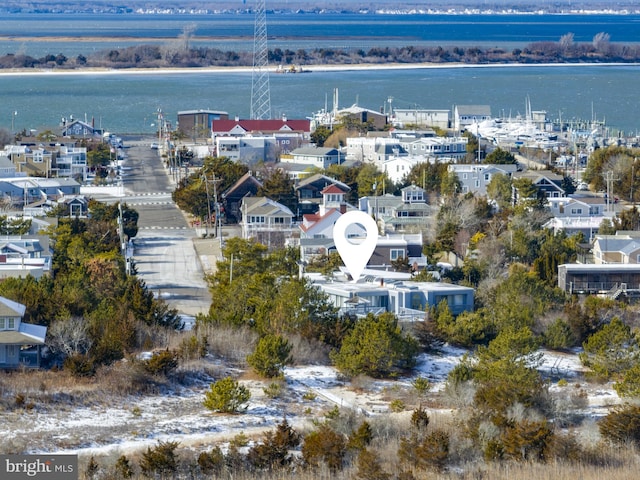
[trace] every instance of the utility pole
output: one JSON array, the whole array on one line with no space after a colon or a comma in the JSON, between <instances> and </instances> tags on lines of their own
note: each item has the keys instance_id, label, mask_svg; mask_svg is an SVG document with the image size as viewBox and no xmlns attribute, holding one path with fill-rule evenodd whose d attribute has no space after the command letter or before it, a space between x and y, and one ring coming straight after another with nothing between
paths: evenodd
<instances>
[{"instance_id":1,"label":"utility pole","mask_svg":"<svg viewBox=\"0 0 640 480\"><path fill-rule=\"evenodd\" d=\"M607 200L606 204L607 208L607 212L611 212L611 200L612 186L612 182L615 180L619 180L619 178L614 178L613 176L613 172L609 171L607 171L605 176L606 186L607 191L606 189Z\"/></svg>"},{"instance_id":2,"label":"utility pole","mask_svg":"<svg viewBox=\"0 0 640 480\"><path fill-rule=\"evenodd\" d=\"M208 237L211 226L210 221L211 223L211 207L209 189L208 183L209 183L206 173L202 176L204 177L205 185L205 189L207 200L207 219L206 226L205 237Z\"/></svg>"}]
</instances>

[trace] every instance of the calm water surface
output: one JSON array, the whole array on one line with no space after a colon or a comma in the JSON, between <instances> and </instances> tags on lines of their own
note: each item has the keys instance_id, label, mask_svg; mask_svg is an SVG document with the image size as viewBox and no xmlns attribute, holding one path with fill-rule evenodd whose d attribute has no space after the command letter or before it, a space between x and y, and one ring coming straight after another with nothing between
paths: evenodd
<instances>
[{"instance_id":1,"label":"calm water surface","mask_svg":"<svg viewBox=\"0 0 640 480\"><path fill-rule=\"evenodd\" d=\"M640 73L640 66L551 66L517 67L438 68L397 70L316 71L299 75L270 75L272 117L305 118L324 108L331 108L334 89L338 89L340 108L355 104L375 110L387 109L390 101L394 108L419 108L452 109L454 105L479 104L490 105L493 116L525 114L527 96L534 110L545 110L551 118L604 120L610 126L632 134L640 128L638 77ZM75 75L54 74L34 75L0 75L0 126L10 127L13 119L15 130L51 128L57 126L63 116L91 120L97 125L115 132L128 133L154 132L158 108L165 112L166 118L175 122L177 111L195 109L225 110L231 116L248 117L250 110L251 72L231 73L189 71L179 73L151 74L97 74Z\"/></svg>"},{"instance_id":2,"label":"calm water surface","mask_svg":"<svg viewBox=\"0 0 640 480\"><path fill-rule=\"evenodd\" d=\"M633 133L640 128L637 81L640 66L483 67L319 72L301 75L270 75L272 117L304 118L332 104L333 89L338 89L340 108L355 104L377 110L388 108L413 108L452 109L455 104L489 104L494 116L524 114L527 96L534 110L546 110L550 118L603 119L612 127ZM179 110L210 109L227 111L231 116L248 117L250 109L251 73L209 73L190 71L178 73L88 75L0 75L0 126L41 130L56 127L62 117L84 118L110 130L123 133L154 132L158 108L173 122ZM306 14L302 15L268 15L269 48L363 48L428 44L455 45L497 45L508 49L511 45L541 41L555 41L568 32L574 33L576 42L589 42L598 32L608 32L613 42L640 43L640 15L408 15ZM33 56L62 53L68 56L141 43L166 43L178 37L186 25L196 25L194 44L234 50L252 50L253 15L37 15L6 15L0 19L0 54L20 52ZM43 37L68 37L44 42Z\"/></svg>"}]
</instances>

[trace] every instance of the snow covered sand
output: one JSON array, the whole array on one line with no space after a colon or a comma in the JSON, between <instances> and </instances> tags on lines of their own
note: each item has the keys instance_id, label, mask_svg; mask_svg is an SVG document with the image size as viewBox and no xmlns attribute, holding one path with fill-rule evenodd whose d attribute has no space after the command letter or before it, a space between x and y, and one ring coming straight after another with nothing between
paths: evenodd
<instances>
[{"instance_id":1,"label":"snow covered sand","mask_svg":"<svg viewBox=\"0 0 640 480\"><path fill-rule=\"evenodd\" d=\"M431 396L442 392L447 375L466 351L445 346L439 354L421 356L415 374L409 378L383 381L368 379L364 385L352 385L342 381L334 368L322 366L291 367L285 370L286 384L279 398L269 398L264 391L270 382L241 377L241 382L251 390L252 398L246 411L236 415L213 414L201 405L209 385L208 380L153 396L131 397L74 408L61 404L41 405L4 412L0 430L4 447L2 453L77 453L81 455L104 455L121 454L155 445L159 441L177 441L184 447L203 449L229 440L241 433L251 437L271 429L285 418L296 428L310 428L312 420L321 418L336 406L357 411L367 416L388 415L393 397L415 395L411 382L418 377L427 377L433 385ZM608 407L620 401L611 384L595 385L584 382L584 370L575 353L544 352L542 371L550 380L550 390L572 402L567 408L581 407L582 413L596 417L606 414ZM576 405L575 398L585 400Z\"/></svg>"}]
</instances>

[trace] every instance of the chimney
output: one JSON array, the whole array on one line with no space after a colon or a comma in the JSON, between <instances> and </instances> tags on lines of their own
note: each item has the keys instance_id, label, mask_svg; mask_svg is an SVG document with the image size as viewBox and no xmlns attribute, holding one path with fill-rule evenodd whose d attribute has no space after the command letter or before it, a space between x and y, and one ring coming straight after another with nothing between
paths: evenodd
<instances>
[{"instance_id":1,"label":"chimney","mask_svg":"<svg viewBox=\"0 0 640 480\"><path fill-rule=\"evenodd\" d=\"M346 212L346 205L345 203L341 203L339 207L339 210L341 214L347 213Z\"/></svg>"}]
</instances>

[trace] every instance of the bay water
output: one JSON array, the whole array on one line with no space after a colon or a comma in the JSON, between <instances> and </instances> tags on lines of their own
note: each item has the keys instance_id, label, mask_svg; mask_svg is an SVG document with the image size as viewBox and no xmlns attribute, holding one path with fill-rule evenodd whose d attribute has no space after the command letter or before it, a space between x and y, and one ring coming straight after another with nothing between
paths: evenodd
<instances>
[{"instance_id":1,"label":"bay water","mask_svg":"<svg viewBox=\"0 0 640 480\"><path fill-rule=\"evenodd\" d=\"M493 66L387 69L319 70L301 74L269 75L272 118L306 118L323 109L331 109L336 90L340 108L358 105L372 110L388 112L390 107L407 109L422 108L452 110L455 105L490 105L493 117L513 117L526 114L527 97L533 110L544 110L551 119L605 121L614 135L617 130L633 136L640 127L640 91L637 87L640 65L555 65L551 66ZM0 74L0 127L41 131L57 128L63 117L86 120L110 131L120 133L154 133L159 109L175 125L178 111L203 109L225 111L232 117L248 118L251 104L251 71L211 71L187 70L149 73L88 73L82 74L32 73Z\"/></svg>"},{"instance_id":2,"label":"bay water","mask_svg":"<svg viewBox=\"0 0 640 480\"><path fill-rule=\"evenodd\" d=\"M356 104L377 111L393 108L453 109L453 105L490 105L493 116L514 116L525 113L527 97L533 110L545 110L551 119L604 120L613 133L620 131L633 136L640 127L638 80L640 65L458 66L446 65L430 68L387 69L315 70L308 74L270 75L271 117L304 118L331 106L337 90L340 108ZM0 73L0 127L41 131L58 127L62 118L80 118L117 133L155 133L159 109L173 124L180 110L207 109L225 111L232 117L248 118L251 104L251 70L224 72L195 70L136 73L124 71L101 73ZM577 42L589 42L598 32L609 32L612 42L640 43L640 15L444 15L272 14L268 15L269 48L362 48L415 45L493 45L505 48L533 41L557 41L564 33L573 32ZM195 25L193 45L244 50L252 49L253 16L249 14L197 15L133 15L21 14L0 17L0 54L20 52L33 56L62 53L68 56L132 44L168 42L178 37L186 26Z\"/></svg>"}]
</instances>

